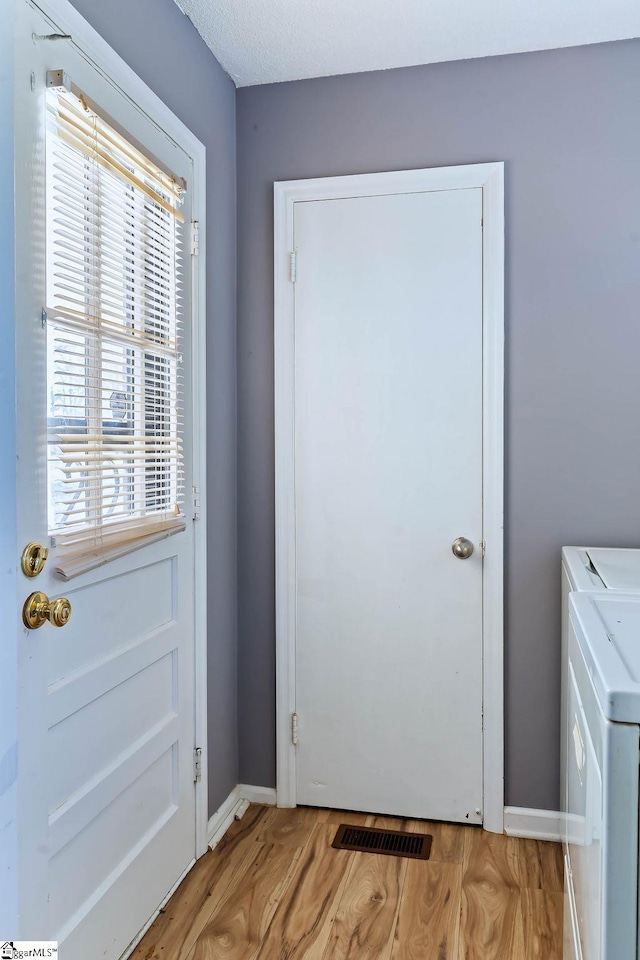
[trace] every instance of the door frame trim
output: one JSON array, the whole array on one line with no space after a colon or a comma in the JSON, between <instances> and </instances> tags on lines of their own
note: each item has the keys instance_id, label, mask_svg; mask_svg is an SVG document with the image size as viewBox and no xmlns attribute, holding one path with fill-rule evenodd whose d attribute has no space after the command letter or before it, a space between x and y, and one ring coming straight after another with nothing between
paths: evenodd
<instances>
[{"instance_id":1,"label":"door frame trim","mask_svg":"<svg viewBox=\"0 0 640 960\"><path fill-rule=\"evenodd\" d=\"M274 397L275 401L276 679L277 794L279 807L296 806L296 754L291 735L291 718L296 708L295 633L295 584L296 578L294 456L294 286L291 280L291 254L294 250L294 203L322 200L443 190L482 188L483 196L483 535L486 546L483 573L483 826L488 831L502 833L504 828L504 732L503 527L504 499L504 162L487 163L350 176L274 182Z\"/></svg>"},{"instance_id":2,"label":"door frame trim","mask_svg":"<svg viewBox=\"0 0 640 960\"><path fill-rule=\"evenodd\" d=\"M186 490L185 508L191 514L197 496L198 519L193 526L194 548L194 727L195 745L201 746L203 776L195 785L195 858L202 856L208 848L207 707L207 604L206 479L206 213L206 147L196 136L120 56L68 0L27 0L56 26L72 36L72 43L98 71L191 158L193 165L192 218L199 223L199 256L191 256L192 286L192 361L193 443L192 472L194 485L201 494ZM189 248L188 223L184 247Z\"/></svg>"}]
</instances>

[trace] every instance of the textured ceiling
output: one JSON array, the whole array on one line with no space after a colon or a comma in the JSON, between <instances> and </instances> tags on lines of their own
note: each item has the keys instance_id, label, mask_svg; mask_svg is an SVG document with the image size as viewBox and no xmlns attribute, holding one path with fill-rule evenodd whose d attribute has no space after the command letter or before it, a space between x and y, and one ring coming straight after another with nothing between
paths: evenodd
<instances>
[{"instance_id":1,"label":"textured ceiling","mask_svg":"<svg viewBox=\"0 0 640 960\"><path fill-rule=\"evenodd\" d=\"M533 50L578 45L640 36L640 0L485 0L481 3L476 0L176 0L237 86L243 86Z\"/></svg>"}]
</instances>

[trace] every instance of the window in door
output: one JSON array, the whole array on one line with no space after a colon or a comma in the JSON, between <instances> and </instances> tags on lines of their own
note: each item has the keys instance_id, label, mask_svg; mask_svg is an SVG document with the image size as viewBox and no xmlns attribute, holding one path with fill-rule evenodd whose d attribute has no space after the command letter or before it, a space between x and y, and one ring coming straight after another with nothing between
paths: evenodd
<instances>
[{"instance_id":1,"label":"window in door","mask_svg":"<svg viewBox=\"0 0 640 960\"><path fill-rule=\"evenodd\" d=\"M133 138L115 126L62 73L49 74L47 122L47 283L48 505L49 527L59 549L59 573L65 580L155 539L183 530L183 491L181 343L182 223L180 208L186 185L138 148Z\"/></svg>"}]
</instances>

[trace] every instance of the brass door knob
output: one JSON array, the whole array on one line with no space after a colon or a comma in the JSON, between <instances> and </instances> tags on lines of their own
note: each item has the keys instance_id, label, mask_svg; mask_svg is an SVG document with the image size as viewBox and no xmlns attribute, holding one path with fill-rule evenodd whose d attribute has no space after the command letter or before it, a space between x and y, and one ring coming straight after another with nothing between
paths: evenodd
<instances>
[{"instance_id":1,"label":"brass door knob","mask_svg":"<svg viewBox=\"0 0 640 960\"><path fill-rule=\"evenodd\" d=\"M60 598L50 601L46 594L39 592L34 592L27 599L23 607L23 624L30 629L36 629L40 627L48 620L53 626L60 627L65 626L71 615L71 604L67 598Z\"/></svg>"},{"instance_id":2,"label":"brass door knob","mask_svg":"<svg viewBox=\"0 0 640 960\"><path fill-rule=\"evenodd\" d=\"M464 537L459 537L452 543L452 551L457 558L462 559L468 559L474 553L474 546L471 541Z\"/></svg>"}]
</instances>

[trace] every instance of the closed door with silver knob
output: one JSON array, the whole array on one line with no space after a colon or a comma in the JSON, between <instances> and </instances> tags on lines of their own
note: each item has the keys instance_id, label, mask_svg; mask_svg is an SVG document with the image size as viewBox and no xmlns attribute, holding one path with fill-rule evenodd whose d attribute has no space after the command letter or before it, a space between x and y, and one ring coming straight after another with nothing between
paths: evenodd
<instances>
[{"instance_id":1,"label":"closed door with silver knob","mask_svg":"<svg viewBox=\"0 0 640 960\"><path fill-rule=\"evenodd\" d=\"M295 303L295 391L295 577L296 699L299 727L296 755L298 803L473 823L482 823L482 557L474 548L482 534L482 190L420 192L295 203L297 278L290 295ZM282 585L290 583L292 566L284 567Z\"/></svg>"}]
</instances>

